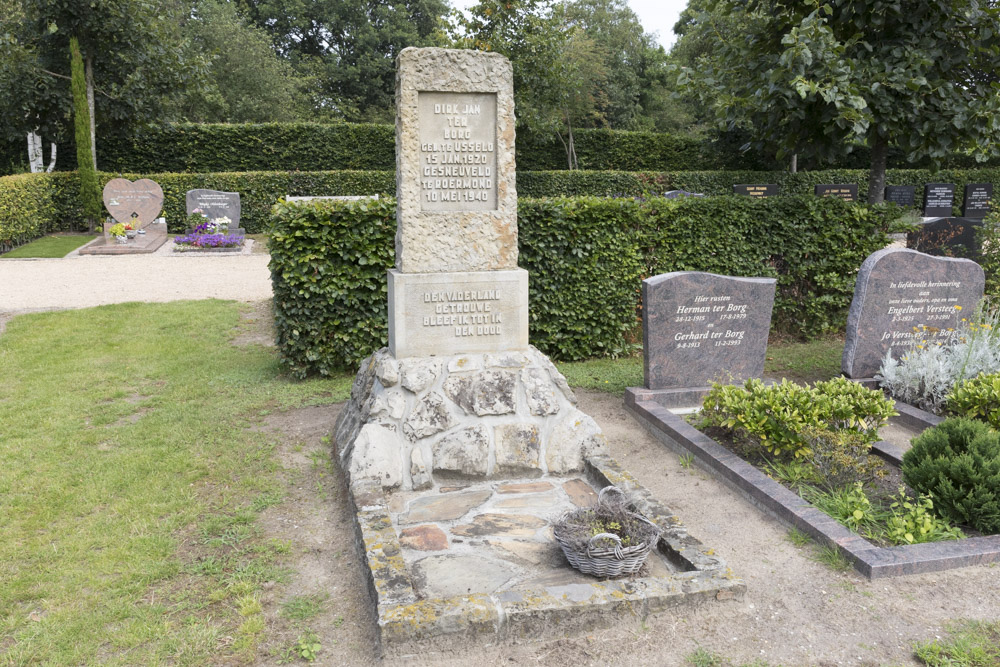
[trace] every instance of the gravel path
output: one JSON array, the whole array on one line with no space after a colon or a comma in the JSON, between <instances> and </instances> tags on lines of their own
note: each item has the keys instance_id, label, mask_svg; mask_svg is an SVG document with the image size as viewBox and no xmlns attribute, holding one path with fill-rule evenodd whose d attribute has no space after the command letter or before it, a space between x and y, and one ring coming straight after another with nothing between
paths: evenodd
<instances>
[{"instance_id":1,"label":"gravel path","mask_svg":"<svg viewBox=\"0 0 1000 667\"><path fill-rule=\"evenodd\" d=\"M72 254L60 259L0 259L0 324L13 315L33 311L82 308L133 301L158 302L214 298L248 302L269 299L272 293L267 254L252 254L250 245L240 254L197 255L172 252L172 240L154 253L141 255L102 256Z\"/></svg>"}]
</instances>

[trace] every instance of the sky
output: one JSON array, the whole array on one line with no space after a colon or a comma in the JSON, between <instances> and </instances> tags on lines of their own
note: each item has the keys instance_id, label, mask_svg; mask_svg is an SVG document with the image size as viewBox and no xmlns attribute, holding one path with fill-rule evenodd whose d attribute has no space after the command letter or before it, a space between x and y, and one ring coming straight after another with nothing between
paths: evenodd
<instances>
[{"instance_id":1,"label":"sky","mask_svg":"<svg viewBox=\"0 0 1000 667\"><path fill-rule=\"evenodd\" d=\"M644 29L648 33L655 33L663 46L669 50L675 39L672 29L679 17L681 11L687 6L688 0L626 0L629 7L637 14ZM464 9L476 4L476 0L451 0L453 5L458 8Z\"/></svg>"},{"instance_id":2,"label":"sky","mask_svg":"<svg viewBox=\"0 0 1000 667\"><path fill-rule=\"evenodd\" d=\"M681 12L688 4L688 0L627 0L627 4L639 17L641 23L647 33L657 33L660 44L669 50L676 37L673 32L673 26L677 21Z\"/></svg>"}]
</instances>

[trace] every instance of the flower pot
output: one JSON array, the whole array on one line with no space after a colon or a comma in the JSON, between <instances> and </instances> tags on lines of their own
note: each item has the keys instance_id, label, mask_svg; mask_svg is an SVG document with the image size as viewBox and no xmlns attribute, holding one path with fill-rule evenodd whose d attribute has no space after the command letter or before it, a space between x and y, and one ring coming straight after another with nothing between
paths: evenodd
<instances>
[{"instance_id":1,"label":"flower pot","mask_svg":"<svg viewBox=\"0 0 1000 667\"><path fill-rule=\"evenodd\" d=\"M118 244L126 244L127 242L127 237L125 236L114 236L115 242Z\"/></svg>"},{"instance_id":2,"label":"flower pot","mask_svg":"<svg viewBox=\"0 0 1000 667\"><path fill-rule=\"evenodd\" d=\"M126 237L130 239L135 238L137 231L135 230L126 230Z\"/></svg>"}]
</instances>

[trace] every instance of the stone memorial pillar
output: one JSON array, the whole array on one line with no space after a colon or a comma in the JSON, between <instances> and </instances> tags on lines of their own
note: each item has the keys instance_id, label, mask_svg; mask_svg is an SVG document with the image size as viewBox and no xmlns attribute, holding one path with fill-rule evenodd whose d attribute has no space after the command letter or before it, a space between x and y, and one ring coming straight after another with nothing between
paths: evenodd
<instances>
[{"instance_id":1,"label":"stone memorial pillar","mask_svg":"<svg viewBox=\"0 0 1000 667\"><path fill-rule=\"evenodd\" d=\"M551 361L528 344L528 273L517 266L517 230L514 149L515 131L511 65L502 55L468 50L406 48L398 56L396 101L397 201L396 267L388 272L389 345L362 362L350 398L335 427L334 441L352 487L360 480L375 480L384 488L420 489L435 485L441 478L526 477L583 470L587 456L603 451L604 437L596 423L576 408L572 392Z\"/></svg>"},{"instance_id":2,"label":"stone memorial pillar","mask_svg":"<svg viewBox=\"0 0 1000 667\"><path fill-rule=\"evenodd\" d=\"M406 49L399 55L396 94L397 199L396 269L389 272L389 349L396 358L451 353L523 350L528 348L527 272L517 266L517 204L514 155L515 125L511 65L499 54L460 50Z\"/></svg>"}]
</instances>

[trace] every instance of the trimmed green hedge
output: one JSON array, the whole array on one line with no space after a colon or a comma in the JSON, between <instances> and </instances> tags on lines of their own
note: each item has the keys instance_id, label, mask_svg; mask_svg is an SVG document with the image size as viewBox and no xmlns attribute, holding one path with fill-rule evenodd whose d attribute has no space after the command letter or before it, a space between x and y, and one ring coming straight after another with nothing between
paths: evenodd
<instances>
[{"instance_id":1,"label":"trimmed green hedge","mask_svg":"<svg viewBox=\"0 0 1000 667\"><path fill-rule=\"evenodd\" d=\"M588 196L650 197L676 188L713 195L731 195L734 183L778 183L783 195L797 194L811 195L815 184L859 182L862 201L867 195L867 172L860 170L829 170L797 173L745 171L695 172L546 171L539 172L522 171L516 176L519 197ZM162 185L165 195L164 215L172 232L183 231L185 212L185 194L188 189L207 188L241 193L243 226L252 233L264 231L269 223L270 207L284 195L392 195L395 191L395 174L391 171L330 171L326 172L282 172L121 174L127 178L151 177ZM22 175L45 184L32 187L48 188L55 207L38 226L53 230L79 230L82 219L76 195L80 186L74 172ZM917 206L922 202L922 184L929 182L953 182L957 184L956 209L961 205L963 184L988 181L1000 190L1000 168L943 170L935 174L925 170L889 170L889 184L917 186ZM0 229L14 227L11 216L17 217L16 211L0 209ZM103 173L98 175L100 187L117 174ZM7 178L0 182L0 202L5 196L3 192Z\"/></svg>"},{"instance_id":2,"label":"trimmed green hedge","mask_svg":"<svg viewBox=\"0 0 1000 667\"><path fill-rule=\"evenodd\" d=\"M238 124L174 124L143 130L131 139L116 135L98 136L98 167L104 171L193 173L218 171L355 170L394 170L394 126L386 124L302 123ZM573 133L580 168L592 170L783 170L787 165L757 151L740 151L750 136L741 130L706 138L682 134L580 128ZM537 134L518 129L516 161L522 171L567 170L564 146L554 133ZM0 175L27 169L26 140L0 143ZM838 167L867 170L870 165L870 153L861 146L838 163ZM59 146L58 170L74 169L74 138L67 137ZM979 168L968 156L954 155L937 162L940 168ZM890 149L889 166L928 167L929 161L911 165L897 149ZM803 170L823 167L799 162Z\"/></svg>"},{"instance_id":3,"label":"trimmed green hedge","mask_svg":"<svg viewBox=\"0 0 1000 667\"><path fill-rule=\"evenodd\" d=\"M307 170L393 170L395 166L395 134L393 125L340 123L204 124L183 123L147 130L130 140L109 140L101 142L98 158L102 170L177 172ZM723 168L764 169L777 166L772 159L763 159L752 152L740 152L728 144L687 136L650 132L636 132L601 129L582 129L573 133L580 167L594 170L690 169ZM555 134L536 135L522 132L518 135L516 161L521 170L567 169L565 151Z\"/></svg>"},{"instance_id":4,"label":"trimmed green hedge","mask_svg":"<svg viewBox=\"0 0 1000 667\"><path fill-rule=\"evenodd\" d=\"M859 200L866 201L868 192L868 171L859 169L831 169L827 170L795 173L768 171L684 171L650 172L594 171L547 171L519 172L517 178L518 195L531 197L592 195L601 196L644 196L661 195L667 191L677 189L709 195L733 195L732 185L741 183L778 184L780 195L813 195L815 184L859 183ZM889 169L886 182L890 185L916 185L915 206L921 207L923 198L923 185L927 183L953 183L957 184L955 206L960 209L964 194L964 185L972 183L993 183L995 188L1000 186L1000 167L982 167L966 169L945 169L935 173L925 169Z\"/></svg>"},{"instance_id":5,"label":"trimmed green hedge","mask_svg":"<svg viewBox=\"0 0 1000 667\"><path fill-rule=\"evenodd\" d=\"M266 232L272 206L285 195L339 195L390 194L395 192L395 176L393 172L360 171L336 171L332 172L266 172L191 174L121 174L128 179L149 178L159 183L164 192L164 206L162 214L167 220L169 232L179 233L185 229L187 190L201 188L239 192L241 196L241 226L250 233ZM30 182L34 196L52 203L37 213L39 231L33 235L21 233L15 245L29 241L49 231L73 231L82 229L83 215L78 200L79 180L75 172L58 172L50 174L27 174L0 178L0 241L4 236L4 228L18 229L24 214L16 207L6 207L1 203L12 197L20 197L19 190L6 191L16 183ZM119 174L98 173L98 184L100 188Z\"/></svg>"},{"instance_id":6,"label":"trimmed green hedge","mask_svg":"<svg viewBox=\"0 0 1000 667\"><path fill-rule=\"evenodd\" d=\"M351 366L387 343L387 296L386 271L394 265L395 198L371 201L347 202L323 201L275 205L269 240L270 266L274 296L274 306L277 340L283 361L293 375L300 377L316 372L326 375L346 365Z\"/></svg>"},{"instance_id":7,"label":"trimmed green hedge","mask_svg":"<svg viewBox=\"0 0 1000 667\"><path fill-rule=\"evenodd\" d=\"M58 208L53 196L53 189L50 185L52 179L35 177L31 175L0 176L0 252L6 252L17 246L39 237L53 230Z\"/></svg>"},{"instance_id":8,"label":"trimmed green hedge","mask_svg":"<svg viewBox=\"0 0 1000 667\"><path fill-rule=\"evenodd\" d=\"M592 197L518 201L519 264L530 272L530 337L533 344L558 359L578 359L627 351L631 332L637 328L641 277L677 270L700 270L732 275L778 277L773 323L778 330L798 334L842 329L853 291L855 275L864 257L887 244L886 234L900 214L896 207L858 205L810 196L765 199L730 198L663 200L603 199ZM387 342L385 272L394 263L395 201L388 198L377 202L289 204L276 205L271 233L271 266L280 350L285 363L296 377L350 367Z\"/></svg>"},{"instance_id":9,"label":"trimmed green hedge","mask_svg":"<svg viewBox=\"0 0 1000 667\"><path fill-rule=\"evenodd\" d=\"M227 172L301 170L317 171L340 170L395 170L394 131L393 125L344 123L186 124L169 125L143 132L129 142L104 142L99 153L100 168L105 171L206 172Z\"/></svg>"}]
</instances>

